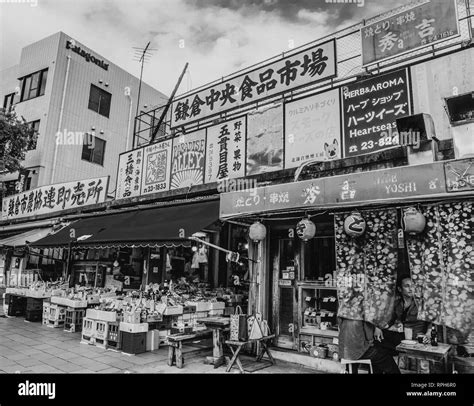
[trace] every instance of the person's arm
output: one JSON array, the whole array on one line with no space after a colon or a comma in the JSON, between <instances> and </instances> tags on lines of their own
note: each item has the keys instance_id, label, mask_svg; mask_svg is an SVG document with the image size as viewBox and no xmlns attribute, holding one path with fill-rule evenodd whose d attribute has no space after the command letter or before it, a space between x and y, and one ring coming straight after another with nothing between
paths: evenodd
<instances>
[{"instance_id":1,"label":"person's arm","mask_svg":"<svg viewBox=\"0 0 474 406\"><path fill-rule=\"evenodd\" d=\"M377 341L381 342L384 338L382 330L376 326L375 325L374 335L374 339Z\"/></svg>"}]
</instances>

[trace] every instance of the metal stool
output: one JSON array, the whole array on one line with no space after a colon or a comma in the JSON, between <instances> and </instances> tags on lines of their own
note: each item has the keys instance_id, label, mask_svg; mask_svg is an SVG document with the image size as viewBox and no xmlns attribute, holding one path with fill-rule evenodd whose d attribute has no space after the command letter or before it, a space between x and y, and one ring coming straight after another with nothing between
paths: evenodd
<instances>
[{"instance_id":1,"label":"metal stool","mask_svg":"<svg viewBox=\"0 0 474 406\"><path fill-rule=\"evenodd\" d=\"M352 364L364 364L369 365L370 373L373 374L373 370L371 360L369 359L349 360L347 359L341 359L341 365L345 366L344 372L342 373L347 373L352 374L353 372L352 368ZM347 372L347 370L346 366L348 366L349 372Z\"/></svg>"}]
</instances>

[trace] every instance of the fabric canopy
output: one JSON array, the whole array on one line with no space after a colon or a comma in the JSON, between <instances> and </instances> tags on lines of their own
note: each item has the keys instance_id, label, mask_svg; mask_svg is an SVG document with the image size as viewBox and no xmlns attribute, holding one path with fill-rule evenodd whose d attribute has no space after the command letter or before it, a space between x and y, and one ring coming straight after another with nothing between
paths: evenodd
<instances>
[{"instance_id":1,"label":"fabric canopy","mask_svg":"<svg viewBox=\"0 0 474 406\"><path fill-rule=\"evenodd\" d=\"M45 237L52 232L52 227L45 228L39 228L31 230L5 238L0 241L0 247L20 247L25 246L27 242L29 243L33 243Z\"/></svg>"},{"instance_id":2,"label":"fabric canopy","mask_svg":"<svg viewBox=\"0 0 474 406\"><path fill-rule=\"evenodd\" d=\"M45 237L31 246L40 247L67 246L71 242L76 246L110 247L117 246L142 246L169 245L188 243L188 237L215 222L219 217L219 200L168 207L138 210L129 212L92 217L77 221L64 228L55 234Z\"/></svg>"}]
</instances>

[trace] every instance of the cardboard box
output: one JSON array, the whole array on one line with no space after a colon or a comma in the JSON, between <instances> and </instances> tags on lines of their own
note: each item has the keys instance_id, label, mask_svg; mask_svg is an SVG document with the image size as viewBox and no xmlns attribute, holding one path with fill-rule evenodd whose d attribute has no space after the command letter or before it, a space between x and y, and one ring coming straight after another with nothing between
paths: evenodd
<instances>
[{"instance_id":1,"label":"cardboard box","mask_svg":"<svg viewBox=\"0 0 474 406\"><path fill-rule=\"evenodd\" d=\"M175 306L167 306L163 313L163 315L182 315L183 313L183 306L179 305Z\"/></svg>"},{"instance_id":2,"label":"cardboard box","mask_svg":"<svg viewBox=\"0 0 474 406\"><path fill-rule=\"evenodd\" d=\"M196 308L195 312L202 312L210 310L210 302L202 301L188 301L187 300L186 305L193 306L197 307Z\"/></svg>"},{"instance_id":3,"label":"cardboard box","mask_svg":"<svg viewBox=\"0 0 474 406\"><path fill-rule=\"evenodd\" d=\"M119 330L122 331L132 333L147 332L148 330L148 323L132 323L120 322Z\"/></svg>"},{"instance_id":4,"label":"cardboard box","mask_svg":"<svg viewBox=\"0 0 474 406\"><path fill-rule=\"evenodd\" d=\"M209 316L220 316L224 315L224 309L216 309L218 310L213 310L209 311Z\"/></svg>"},{"instance_id":5,"label":"cardboard box","mask_svg":"<svg viewBox=\"0 0 474 406\"><path fill-rule=\"evenodd\" d=\"M159 332L158 330L147 331L146 344L146 351L151 351L158 350L159 348L160 337Z\"/></svg>"},{"instance_id":6,"label":"cardboard box","mask_svg":"<svg viewBox=\"0 0 474 406\"><path fill-rule=\"evenodd\" d=\"M210 302L210 310L220 310L225 308L225 302Z\"/></svg>"}]
</instances>

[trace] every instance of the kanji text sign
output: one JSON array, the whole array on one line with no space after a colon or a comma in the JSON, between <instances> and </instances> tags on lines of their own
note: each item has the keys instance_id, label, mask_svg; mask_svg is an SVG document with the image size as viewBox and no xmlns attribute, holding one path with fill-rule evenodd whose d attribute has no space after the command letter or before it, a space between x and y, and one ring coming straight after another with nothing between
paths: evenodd
<instances>
[{"instance_id":1,"label":"kanji text sign","mask_svg":"<svg viewBox=\"0 0 474 406\"><path fill-rule=\"evenodd\" d=\"M345 157L365 154L399 145L396 123L396 119L409 115L411 110L409 94L409 88L407 71L404 69L351 84L342 88L344 144Z\"/></svg>"},{"instance_id":2,"label":"kanji text sign","mask_svg":"<svg viewBox=\"0 0 474 406\"><path fill-rule=\"evenodd\" d=\"M325 43L316 45L310 48L262 67L176 100L172 106L172 119L171 126L176 127L252 103L262 99L280 94L299 87L336 76L336 68L335 39Z\"/></svg>"},{"instance_id":3,"label":"kanji text sign","mask_svg":"<svg viewBox=\"0 0 474 406\"><path fill-rule=\"evenodd\" d=\"M139 148L122 154L119 156L119 160L116 193L116 199L121 199L131 197L139 196L141 192L142 170L143 166L144 148Z\"/></svg>"},{"instance_id":4,"label":"kanji text sign","mask_svg":"<svg viewBox=\"0 0 474 406\"><path fill-rule=\"evenodd\" d=\"M459 31L455 0L431 0L431 1L361 28L361 32L363 59L363 65L366 65L440 41L459 35Z\"/></svg>"},{"instance_id":5,"label":"kanji text sign","mask_svg":"<svg viewBox=\"0 0 474 406\"><path fill-rule=\"evenodd\" d=\"M37 188L15 195L4 198L2 206L2 220L7 220L50 213L75 208L101 203L105 201L108 187L108 177L102 177L78 181L63 183L45 186Z\"/></svg>"}]
</instances>

